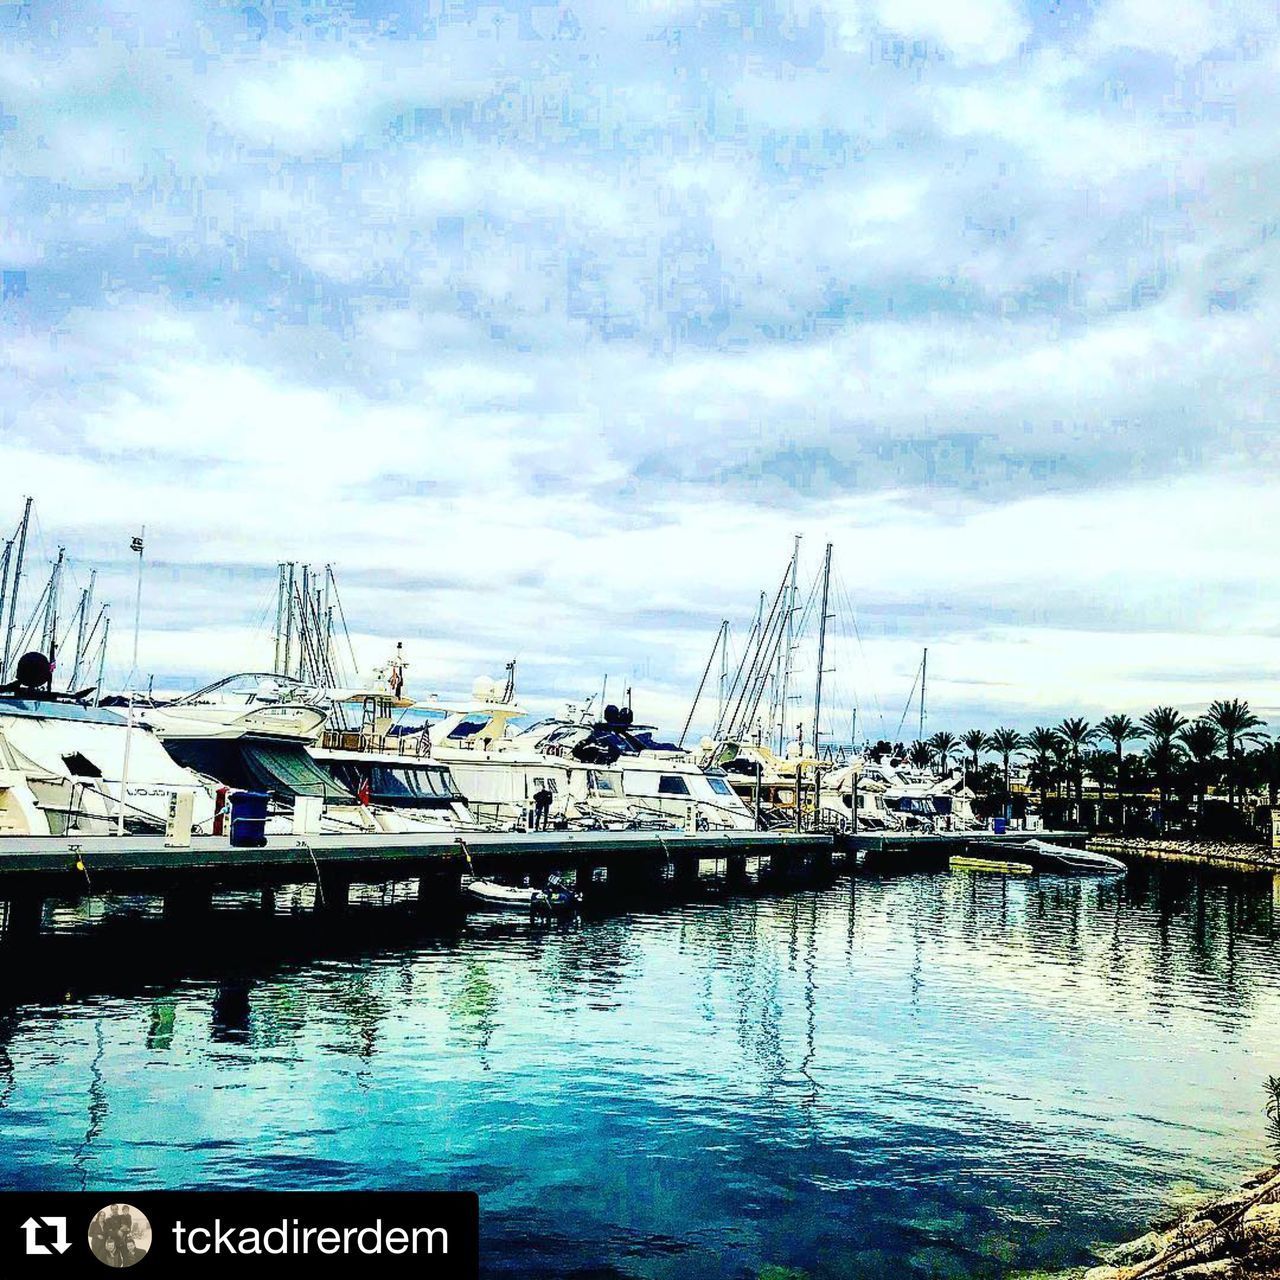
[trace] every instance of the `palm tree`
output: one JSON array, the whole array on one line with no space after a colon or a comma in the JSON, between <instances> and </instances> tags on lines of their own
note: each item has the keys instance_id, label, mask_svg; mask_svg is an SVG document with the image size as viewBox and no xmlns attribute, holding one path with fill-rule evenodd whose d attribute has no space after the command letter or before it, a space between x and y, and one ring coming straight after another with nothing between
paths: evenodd
<instances>
[{"instance_id":1,"label":"palm tree","mask_svg":"<svg viewBox=\"0 0 1280 1280\"><path fill-rule=\"evenodd\" d=\"M1116 782L1118 827L1122 829L1124 825L1124 801L1122 783L1124 744L1129 740L1138 739L1145 736L1141 727L1125 714L1113 714L1102 719L1097 726L1098 737L1111 743L1115 753L1115 774Z\"/></svg>"},{"instance_id":2,"label":"palm tree","mask_svg":"<svg viewBox=\"0 0 1280 1280\"><path fill-rule=\"evenodd\" d=\"M912 744L908 754L908 758L911 764L918 769L924 770L930 766L934 757L933 748L926 742L918 740Z\"/></svg>"},{"instance_id":3,"label":"palm tree","mask_svg":"<svg viewBox=\"0 0 1280 1280\"><path fill-rule=\"evenodd\" d=\"M1216 725L1211 720L1201 719L1179 730L1178 739L1193 759L1192 778L1196 802L1197 826L1199 826L1212 764L1223 743L1223 738Z\"/></svg>"},{"instance_id":4,"label":"palm tree","mask_svg":"<svg viewBox=\"0 0 1280 1280\"><path fill-rule=\"evenodd\" d=\"M989 748L1001 756L1003 768L1004 789L1006 800L1006 815L1007 817L1010 793L1010 761L1012 755L1025 749L1026 741L1021 733L1011 728L999 728L990 735L988 742Z\"/></svg>"},{"instance_id":5,"label":"palm tree","mask_svg":"<svg viewBox=\"0 0 1280 1280\"><path fill-rule=\"evenodd\" d=\"M1097 732L1084 719L1077 717L1065 718L1057 728L1056 732L1069 751L1071 774L1074 781L1075 797L1078 821L1083 798L1083 772L1081 764L1081 749L1093 741Z\"/></svg>"},{"instance_id":6,"label":"palm tree","mask_svg":"<svg viewBox=\"0 0 1280 1280\"><path fill-rule=\"evenodd\" d=\"M980 765L979 757L981 752L988 747L988 739L986 733L979 729L971 729L962 735L961 742L964 747L970 754L970 762L973 774L976 778Z\"/></svg>"},{"instance_id":7,"label":"palm tree","mask_svg":"<svg viewBox=\"0 0 1280 1280\"><path fill-rule=\"evenodd\" d=\"M1234 809L1236 802L1236 786L1237 778L1235 766L1236 747L1242 741L1259 737L1254 731L1263 726L1265 722L1251 712L1247 701L1233 698L1229 701L1217 700L1210 705L1206 718L1222 733L1225 740L1226 770L1229 794L1229 803Z\"/></svg>"},{"instance_id":8,"label":"palm tree","mask_svg":"<svg viewBox=\"0 0 1280 1280\"><path fill-rule=\"evenodd\" d=\"M945 731L939 731L930 738L927 745L932 749L938 761L940 773L945 777L948 771L949 757L961 745L954 735Z\"/></svg>"},{"instance_id":9,"label":"palm tree","mask_svg":"<svg viewBox=\"0 0 1280 1280\"><path fill-rule=\"evenodd\" d=\"M1034 767L1040 792L1042 816L1046 807L1048 783L1052 778L1056 753L1060 743L1060 739L1054 730L1043 726L1036 726L1025 739L1025 748L1034 753L1035 760Z\"/></svg>"},{"instance_id":10,"label":"palm tree","mask_svg":"<svg viewBox=\"0 0 1280 1280\"><path fill-rule=\"evenodd\" d=\"M1185 716L1172 707L1160 705L1142 717L1141 723L1152 743L1145 753L1155 775L1161 801L1160 827L1163 832L1166 819L1165 811L1169 796L1169 778L1178 753L1174 741L1175 737L1188 722Z\"/></svg>"}]
</instances>

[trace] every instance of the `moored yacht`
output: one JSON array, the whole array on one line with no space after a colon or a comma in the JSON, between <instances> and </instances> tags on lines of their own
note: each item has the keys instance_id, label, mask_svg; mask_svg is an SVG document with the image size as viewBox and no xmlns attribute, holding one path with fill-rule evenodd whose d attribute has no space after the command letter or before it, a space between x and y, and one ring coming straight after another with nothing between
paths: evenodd
<instances>
[{"instance_id":1,"label":"moored yacht","mask_svg":"<svg viewBox=\"0 0 1280 1280\"><path fill-rule=\"evenodd\" d=\"M173 701L145 708L140 714L154 727L175 759L231 788L267 792L278 812L268 829L280 829L301 800L321 803L321 830L400 832L471 826L470 816L443 765L419 757L413 732L401 735L390 713L391 704L413 705L389 694L326 690L278 673L240 673Z\"/></svg>"},{"instance_id":2,"label":"moored yacht","mask_svg":"<svg viewBox=\"0 0 1280 1280\"><path fill-rule=\"evenodd\" d=\"M703 770L688 754L656 738L652 726L636 724L629 708L607 707L601 719L584 713L545 719L523 729L512 723L526 714L514 700L510 679L503 690L495 681L477 680L471 701L428 703L440 718L432 727L433 756L447 763L476 815L509 825L529 821L539 791L550 793L549 822L589 826L673 826L751 830L753 819L720 770Z\"/></svg>"},{"instance_id":3,"label":"moored yacht","mask_svg":"<svg viewBox=\"0 0 1280 1280\"><path fill-rule=\"evenodd\" d=\"M388 831L431 824L459 830L477 825L446 763L432 757L428 722L411 717L418 709L414 702L385 688L362 690L335 690L330 693L330 708L322 734L307 750L318 767L374 811L382 813L381 824Z\"/></svg>"},{"instance_id":4,"label":"moored yacht","mask_svg":"<svg viewBox=\"0 0 1280 1280\"><path fill-rule=\"evenodd\" d=\"M166 825L175 796L191 794L193 827L208 829L214 816L214 797L203 780L171 758L153 732L129 714L87 705L73 695L50 692L51 668L41 654L28 654L18 663L18 680L0 690L0 829L9 834L110 834L122 825L128 831L159 830Z\"/></svg>"}]
</instances>

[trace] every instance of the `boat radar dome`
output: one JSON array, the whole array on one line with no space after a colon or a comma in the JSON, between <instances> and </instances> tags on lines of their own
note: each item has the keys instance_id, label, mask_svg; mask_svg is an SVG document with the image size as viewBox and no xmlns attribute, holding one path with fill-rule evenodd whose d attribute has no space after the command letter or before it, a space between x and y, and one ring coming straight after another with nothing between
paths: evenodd
<instances>
[{"instance_id":1,"label":"boat radar dome","mask_svg":"<svg viewBox=\"0 0 1280 1280\"><path fill-rule=\"evenodd\" d=\"M498 690L496 682L489 677L481 676L476 679L473 684L473 696L480 701L491 701L495 700Z\"/></svg>"},{"instance_id":2,"label":"boat radar dome","mask_svg":"<svg viewBox=\"0 0 1280 1280\"><path fill-rule=\"evenodd\" d=\"M793 741L787 744L785 755L788 760L796 760L801 757L802 751L799 742Z\"/></svg>"},{"instance_id":3,"label":"boat radar dome","mask_svg":"<svg viewBox=\"0 0 1280 1280\"><path fill-rule=\"evenodd\" d=\"M31 651L22 655L17 662L15 674L17 684L27 689L43 689L51 686L53 671L49 659L40 651Z\"/></svg>"},{"instance_id":4,"label":"boat radar dome","mask_svg":"<svg viewBox=\"0 0 1280 1280\"><path fill-rule=\"evenodd\" d=\"M715 742L712 738L704 736L700 742L700 749L705 752L713 750L715 746Z\"/></svg>"}]
</instances>

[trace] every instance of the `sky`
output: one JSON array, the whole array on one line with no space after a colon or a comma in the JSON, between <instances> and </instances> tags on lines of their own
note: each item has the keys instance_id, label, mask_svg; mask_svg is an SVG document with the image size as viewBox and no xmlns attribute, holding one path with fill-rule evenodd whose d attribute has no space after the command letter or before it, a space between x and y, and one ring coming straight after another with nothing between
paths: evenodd
<instances>
[{"instance_id":1,"label":"sky","mask_svg":"<svg viewBox=\"0 0 1280 1280\"><path fill-rule=\"evenodd\" d=\"M277 561L333 563L362 666L405 641L411 692L459 692L516 656L523 699L534 710L633 685L638 718L679 727L723 617L737 649L801 534L803 595L830 540L838 590L827 679L832 717L858 704L862 731L894 733L927 645L929 729L1036 723L1240 695L1280 722L1276 391L1280 296L1280 33L1275 3L953 0L610 1L349 0L346 4L0 3L0 527L16 525L25 494L37 500L31 579L66 545L68 599L96 567L115 620L108 682L129 677L133 604L131 536L147 527L139 668L165 686L271 665ZM798 720L816 662L797 652Z\"/></svg>"}]
</instances>

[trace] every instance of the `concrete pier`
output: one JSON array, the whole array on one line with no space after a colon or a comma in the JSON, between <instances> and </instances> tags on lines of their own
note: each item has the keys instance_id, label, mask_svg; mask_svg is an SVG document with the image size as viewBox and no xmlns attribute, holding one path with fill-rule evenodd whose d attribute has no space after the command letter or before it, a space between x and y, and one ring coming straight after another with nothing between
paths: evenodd
<instances>
[{"instance_id":1,"label":"concrete pier","mask_svg":"<svg viewBox=\"0 0 1280 1280\"><path fill-rule=\"evenodd\" d=\"M179 924L208 914L215 892L260 892L263 914L274 914L276 890L285 885L314 885L316 911L340 913L349 909L353 885L418 879L417 903L422 910L458 910L461 902L460 883L464 871L516 880L526 875L538 882L552 871L574 875L587 900L641 895L660 884L665 866L673 865L675 886L683 892L696 886L701 859L745 865L746 856L831 858L831 836L776 832L641 832L494 833L339 836L271 836L261 848L233 847L225 836L196 836L188 847L169 848L161 836L6 838L0 841L0 903L8 904L2 941L13 944L39 935L45 899L82 897L89 881L94 895L157 894L163 898L165 919Z\"/></svg>"}]
</instances>

